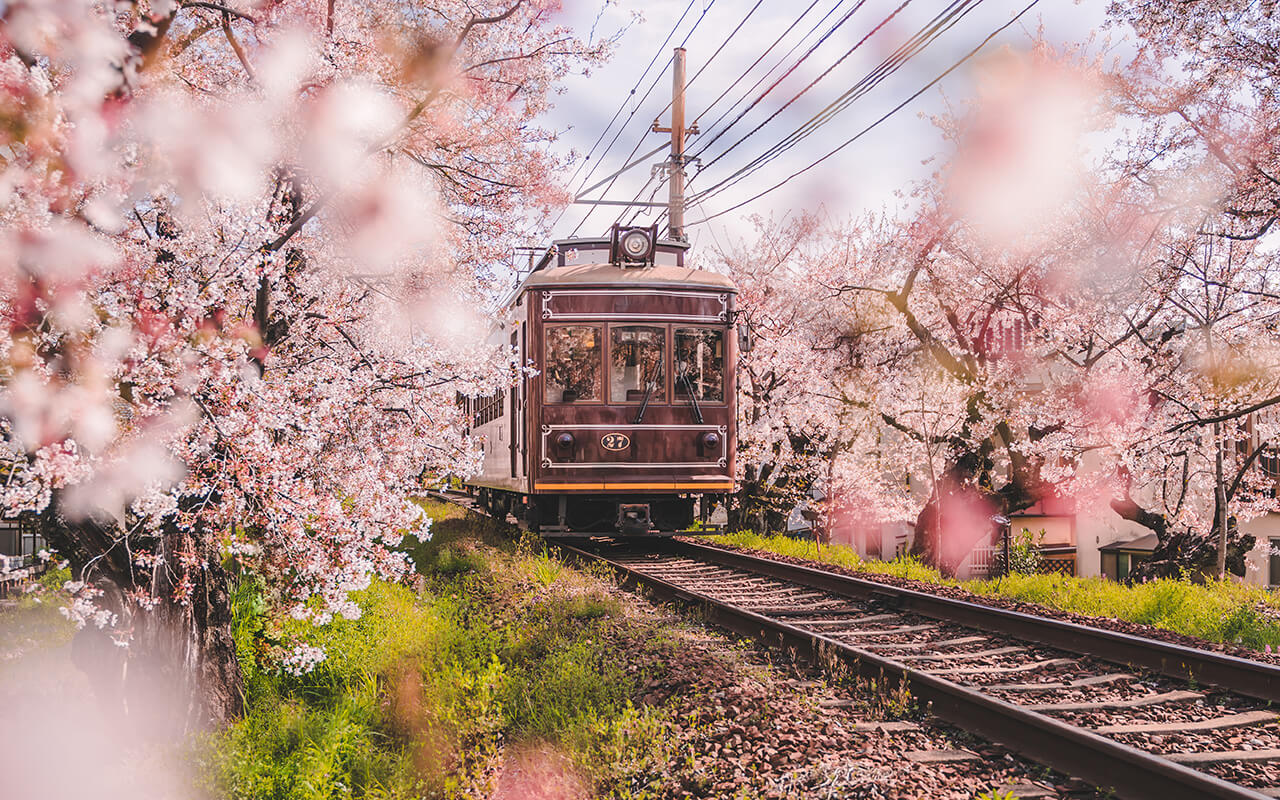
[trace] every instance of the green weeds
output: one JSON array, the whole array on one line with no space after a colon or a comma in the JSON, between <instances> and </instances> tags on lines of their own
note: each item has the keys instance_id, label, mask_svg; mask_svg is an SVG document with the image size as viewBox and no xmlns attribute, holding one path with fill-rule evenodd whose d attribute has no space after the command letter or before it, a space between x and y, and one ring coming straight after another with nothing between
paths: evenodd
<instances>
[{"instance_id":1,"label":"green weeds","mask_svg":"<svg viewBox=\"0 0 1280 800\"><path fill-rule=\"evenodd\" d=\"M665 718L655 710L631 705L639 677L625 673L618 655L623 626L620 603L589 577L565 568L537 544L513 544L497 526L430 501L422 503L433 520L430 540L407 539L404 546L419 567L423 591L377 581L355 598L363 614L356 620L336 619L326 626L268 619L255 585L243 584L235 595L235 637L247 684L247 717L211 743L207 765L212 791L231 798L280 799L484 797L506 749L553 747L582 779L601 793L621 797L651 797L653 780L667 769ZM297 640L325 649L326 659L310 672L296 678L271 667L273 651Z\"/></svg>"},{"instance_id":2,"label":"green weeds","mask_svg":"<svg viewBox=\"0 0 1280 800\"><path fill-rule=\"evenodd\" d=\"M908 557L886 562L862 559L850 548L838 545L824 545L782 537L765 537L744 531L715 538L722 543L833 564L854 570L961 587L977 594L1003 597L1090 616L1107 617L1153 626L1210 641L1236 644L1255 649L1280 646L1280 600L1275 593L1259 587L1227 581L1193 582L1187 578L1153 580L1145 583L1125 584L1099 577L1085 578L1058 574L1013 574L990 580L962 582L944 578L938 571Z\"/></svg>"}]
</instances>

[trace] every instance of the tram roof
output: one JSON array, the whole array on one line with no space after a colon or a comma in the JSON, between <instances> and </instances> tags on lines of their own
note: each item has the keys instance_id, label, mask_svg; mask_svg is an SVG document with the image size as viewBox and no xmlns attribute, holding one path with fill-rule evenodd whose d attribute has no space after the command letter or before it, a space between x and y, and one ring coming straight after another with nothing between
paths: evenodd
<instances>
[{"instance_id":1,"label":"tram roof","mask_svg":"<svg viewBox=\"0 0 1280 800\"><path fill-rule=\"evenodd\" d=\"M736 287L730 278L722 274L672 265L657 265L642 267L622 267L607 263L560 266L538 270L529 275L522 286L522 290L572 286L576 287L595 286L605 287L642 286L658 286L676 288L706 288L736 293Z\"/></svg>"}]
</instances>

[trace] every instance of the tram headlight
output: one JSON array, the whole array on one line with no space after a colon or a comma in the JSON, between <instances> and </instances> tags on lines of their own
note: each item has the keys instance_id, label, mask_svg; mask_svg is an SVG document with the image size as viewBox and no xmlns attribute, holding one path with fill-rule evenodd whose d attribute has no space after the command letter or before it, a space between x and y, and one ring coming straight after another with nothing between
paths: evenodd
<instances>
[{"instance_id":1,"label":"tram headlight","mask_svg":"<svg viewBox=\"0 0 1280 800\"><path fill-rule=\"evenodd\" d=\"M721 438L719 433L715 432L706 432L701 435L700 440L701 447L704 455L714 454L721 443Z\"/></svg>"},{"instance_id":2,"label":"tram headlight","mask_svg":"<svg viewBox=\"0 0 1280 800\"><path fill-rule=\"evenodd\" d=\"M623 252L629 259L638 261L646 259L651 248L651 244L647 231L637 230L628 231L620 237L620 245Z\"/></svg>"},{"instance_id":3,"label":"tram headlight","mask_svg":"<svg viewBox=\"0 0 1280 800\"><path fill-rule=\"evenodd\" d=\"M555 441L556 446L559 452L563 454L567 454L572 452L575 442L574 436L570 433L566 432L562 432L556 436Z\"/></svg>"},{"instance_id":4,"label":"tram headlight","mask_svg":"<svg viewBox=\"0 0 1280 800\"><path fill-rule=\"evenodd\" d=\"M616 224L612 229L611 260L619 266L641 266L653 263L658 235L656 224L645 227L627 227Z\"/></svg>"}]
</instances>

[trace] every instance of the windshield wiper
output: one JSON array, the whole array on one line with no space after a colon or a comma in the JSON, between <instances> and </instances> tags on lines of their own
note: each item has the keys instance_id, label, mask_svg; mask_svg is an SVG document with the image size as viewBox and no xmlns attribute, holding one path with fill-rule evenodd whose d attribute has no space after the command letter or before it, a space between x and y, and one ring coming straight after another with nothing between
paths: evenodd
<instances>
[{"instance_id":1,"label":"windshield wiper","mask_svg":"<svg viewBox=\"0 0 1280 800\"><path fill-rule=\"evenodd\" d=\"M684 384L687 390L690 406L692 410L694 419L697 424L704 424L704 419L697 401L695 389L693 383L689 377L687 368L680 371L679 378Z\"/></svg>"},{"instance_id":2,"label":"windshield wiper","mask_svg":"<svg viewBox=\"0 0 1280 800\"><path fill-rule=\"evenodd\" d=\"M641 404L634 422L637 425L641 424L653 392L656 387L662 371L662 359L660 357L654 367L651 378L647 381L644 395Z\"/></svg>"}]
</instances>

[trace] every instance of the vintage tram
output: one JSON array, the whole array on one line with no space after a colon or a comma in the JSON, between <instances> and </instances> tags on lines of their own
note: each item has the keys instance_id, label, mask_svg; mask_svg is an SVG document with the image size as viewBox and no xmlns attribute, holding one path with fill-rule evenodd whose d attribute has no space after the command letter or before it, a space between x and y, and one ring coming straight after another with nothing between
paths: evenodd
<instances>
[{"instance_id":1,"label":"vintage tram","mask_svg":"<svg viewBox=\"0 0 1280 800\"><path fill-rule=\"evenodd\" d=\"M498 313L490 342L513 349L521 362L533 368L514 387L489 398L464 398L472 433L481 439L484 451L482 471L463 482L485 507L501 516L511 512L545 537L597 533L637 536L685 531L700 520L704 529L712 509L733 489L735 449L735 370L737 341L733 330L735 287L726 276L685 267L686 242L659 241L655 228L614 228L610 237L556 241Z\"/></svg>"}]
</instances>

